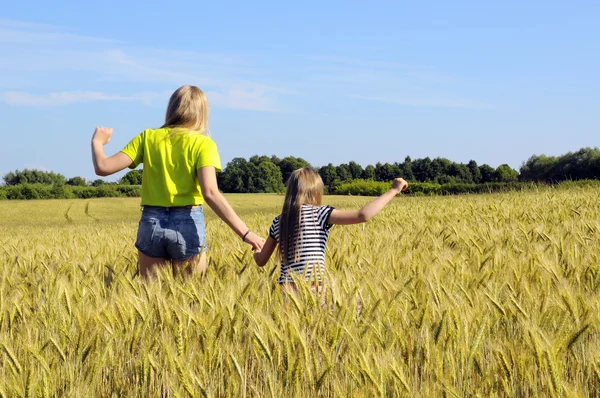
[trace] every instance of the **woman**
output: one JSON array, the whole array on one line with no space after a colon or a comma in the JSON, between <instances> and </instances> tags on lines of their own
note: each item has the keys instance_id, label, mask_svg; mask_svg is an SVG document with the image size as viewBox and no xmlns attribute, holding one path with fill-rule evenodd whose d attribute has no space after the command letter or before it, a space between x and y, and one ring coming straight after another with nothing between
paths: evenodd
<instances>
[{"instance_id":1,"label":"woman","mask_svg":"<svg viewBox=\"0 0 600 398\"><path fill-rule=\"evenodd\" d=\"M154 274L158 266L171 264L175 273L182 267L188 274L195 270L203 274L206 268L206 237L202 204L206 202L221 219L245 242L251 245L254 250L261 250L265 240L254 234L238 216L218 189L216 171L221 170L220 159L215 142L207 135L208 103L205 95L198 87L187 85L176 90L171 97L167 108L165 124L157 129L148 129L134 137L124 149L110 157L105 156L103 147L111 138L113 128L97 127L92 138L92 157L96 174L100 176L111 175L128 167L135 168L143 162L142 199L143 212L138 229L136 242L139 258L138 262L140 274L145 278Z\"/></svg>"}]
</instances>

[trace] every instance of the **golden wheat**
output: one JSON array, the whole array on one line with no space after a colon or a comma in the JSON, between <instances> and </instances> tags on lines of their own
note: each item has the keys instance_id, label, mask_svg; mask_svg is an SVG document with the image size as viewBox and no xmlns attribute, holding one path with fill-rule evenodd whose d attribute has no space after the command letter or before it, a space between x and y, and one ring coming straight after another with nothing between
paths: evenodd
<instances>
[{"instance_id":1,"label":"golden wheat","mask_svg":"<svg viewBox=\"0 0 600 398\"><path fill-rule=\"evenodd\" d=\"M322 299L301 286L297 294L282 296L276 284L279 268L273 259L263 269L254 265L250 250L208 209L206 213L209 249L208 270L203 277L181 278L163 269L152 283L143 283L137 273L134 241L139 215L139 199L109 199L0 202L0 396L205 396L501 396L600 395L600 232L599 191L589 188L472 196L436 197L399 197L367 224L332 228L327 254L327 288ZM228 200L252 229L266 235L270 223L282 205L281 195L228 195ZM340 208L357 208L370 199L355 197L324 197L327 203Z\"/></svg>"}]
</instances>

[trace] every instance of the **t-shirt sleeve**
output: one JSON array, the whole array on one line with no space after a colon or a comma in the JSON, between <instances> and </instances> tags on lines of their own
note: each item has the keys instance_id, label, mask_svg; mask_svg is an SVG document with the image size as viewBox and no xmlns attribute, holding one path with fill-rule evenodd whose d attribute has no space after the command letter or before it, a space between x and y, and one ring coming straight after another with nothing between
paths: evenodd
<instances>
[{"instance_id":1,"label":"t-shirt sleeve","mask_svg":"<svg viewBox=\"0 0 600 398\"><path fill-rule=\"evenodd\" d=\"M279 242L279 222L280 216L277 216L273 221L270 228L269 232L269 236L278 242Z\"/></svg>"},{"instance_id":2,"label":"t-shirt sleeve","mask_svg":"<svg viewBox=\"0 0 600 398\"><path fill-rule=\"evenodd\" d=\"M143 163L143 134L145 133L140 133L131 140L121 151L127 155L133 161L129 168L134 169L140 164Z\"/></svg>"},{"instance_id":3,"label":"t-shirt sleeve","mask_svg":"<svg viewBox=\"0 0 600 398\"><path fill-rule=\"evenodd\" d=\"M220 158L217 147L216 143L210 138L206 137L201 147L196 163L196 168L197 170L203 167L209 166L213 166L217 172L222 170Z\"/></svg>"},{"instance_id":4,"label":"t-shirt sleeve","mask_svg":"<svg viewBox=\"0 0 600 398\"><path fill-rule=\"evenodd\" d=\"M329 230L332 226L332 224L329 224L329 218L332 212L335 208L331 206L322 206L319 208L318 215L318 221L321 228L325 230Z\"/></svg>"}]
</instances>

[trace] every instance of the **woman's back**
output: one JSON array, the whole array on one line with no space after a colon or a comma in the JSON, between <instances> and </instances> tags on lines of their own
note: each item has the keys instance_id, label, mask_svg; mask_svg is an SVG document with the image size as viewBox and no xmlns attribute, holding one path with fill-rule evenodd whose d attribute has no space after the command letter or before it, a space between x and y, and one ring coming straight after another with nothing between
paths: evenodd
<instances>
[{"instance_id":1,"label":"woman's back","mask_svg":"<svg viewBox=\"0 0 600 398\"><path fill-rule=\"evenodd\" d=\"M197 176L197 170L206 166L213 166L217 170L221 170L221 164L216 144L211 138L203 134L185 133L172 134L172 128L161 128L157 129L147 129L135 137L122 151L134 160L130 168L136 168L140 163L144 163L142 185L142 205L146 205L167 207L197 205L203 204L204 202Z\"/></svg>"}]
</instances>

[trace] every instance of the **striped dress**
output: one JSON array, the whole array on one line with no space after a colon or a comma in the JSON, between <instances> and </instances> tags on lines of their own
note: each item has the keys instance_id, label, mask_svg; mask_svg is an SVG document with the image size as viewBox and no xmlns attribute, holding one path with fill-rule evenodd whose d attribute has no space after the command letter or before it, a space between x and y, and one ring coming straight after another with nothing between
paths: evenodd
<instances>
[{"instance_id":1,"label":"striped dress","mask_svg":"<svg viewBox=\"0 0 600 398\"><path fill-rule=\"evenodd\" d=\"M328 222L330 214L335 209L330 206L319 206L303 205L301 209L301 217L299 226L300 230L300 234L296 233L295 236L300 236L297 257L298 261L294 261L294 255L288 256L287 265L281 263L281 273L277 283L288 283L293 282L290 274L294 273L308 281L321 281L325 271L325 248L331 226ZM269 235L280 244L280 238L279 234L280 226L280 215L273 220L270 230ZM291 242L291 247L295 247L296 242Z\"/></svg>"}]
</instances>

